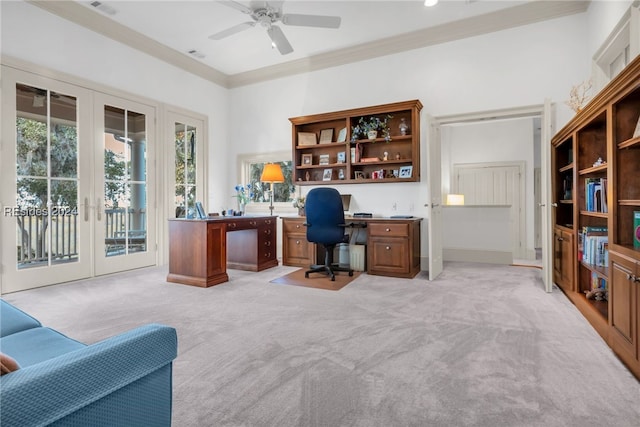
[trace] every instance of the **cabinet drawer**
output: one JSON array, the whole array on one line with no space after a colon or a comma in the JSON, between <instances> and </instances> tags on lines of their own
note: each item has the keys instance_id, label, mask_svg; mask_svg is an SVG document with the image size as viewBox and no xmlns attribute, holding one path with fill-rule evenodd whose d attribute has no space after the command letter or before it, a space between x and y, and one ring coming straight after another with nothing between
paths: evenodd
<instances>
[{"instance_id":1,"label":"cabinet drawer","mask_svg":"<svg viewBox=\"0 0 640 427\"><path fill-rule=\"evenodd\" d=\"M304 224L304 220L283 220L283 228L285 234L306 234L306 229L308 228Z\"/></svg>"},{"instance_id":2,"label":"cabinet drawer","mask_svg":"<svg viewBox=\"0 0 640 427\"><path fill-rule=\"evenodd\" d=\"M368 249L368 266L369 272L373 274L399 274L403 275L410 273L410 262L408 254L408 245L406 240L401 238L383 239L371 239Z\"/></svg>"},{"instance_id":3,"label":"cabinet drawer","mask_svg":"<svg viewBox=\"0 0 640 427\"><path fill-rule=\"evenodd\" d=\"M369 230L368 231L370 236L399 237L408 237L409 233L409 225L405 223L404 224L386 223L372 223L368 225Z\"/></svg>"}]
</instances>

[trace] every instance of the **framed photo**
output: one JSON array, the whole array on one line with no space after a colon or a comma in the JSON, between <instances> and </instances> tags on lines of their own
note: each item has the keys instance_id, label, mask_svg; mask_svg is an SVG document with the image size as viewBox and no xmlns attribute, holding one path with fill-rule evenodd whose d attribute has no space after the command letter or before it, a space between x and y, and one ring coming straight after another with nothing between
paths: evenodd
<instances>
[{"instance_id":1,"label":"framed photo","mask_svg":"<svg viewBox=\"0 0 640 427\"><path fill-rule=\"evenodd\" d=\"M319 165L328 165L329 163L329 154L321 154L319 157Z\"/></svg>"},{"instance_id":2,"label":"framed photo","mask_svg":"<svg viewBox=\"0 0 640 427\"><path fill-rule=\"evenodd\" d=\"M338 179L340 180L344 180L345 178L345 176L344 169L339 169L338 174Z\"/></svg>"},{"instance_id":3,"label":"framed photo","mask_svg":"<svg viewBox=\"0 0 640 427\"><path fill-rule=\"evenodd\" d=\"M298 146L305 146L316 145L317 143L317 138L315 133L313 132L298 132Z\"/></svg>"},{"instance_id":4,"label":"framed photo","mask_svg":"<svg viewBox=\"0 0 640 427\"><path fill-rule=\"evenodd\" d=\"M331 169L325 169L323 173L323 181L330 181L332 180L332 176L333 170Z\"/></svg>"},{"instance_id":5,"label":"framed photo","mask_svg":"<svg viewBox=\"0 0 640 427\"><path fill-rule=\"evenodd\" d=\"M203 206L201 202L196 202L195 207L196 207L197 217L199 219L203 219L207 218L207 216L203 208Z\"/></svg>"},{"instance_id":6,"label":"framed photo","mask_svg":"<svg viewBox=\"0 0 640 427\"><path fill-rule=\"evenodd\" d=\"M365 177L364 172L360 171L355 171L354 174L356 180L365 179Z\"/></svg>"},{"instance_id":7,"label":"framed photo","mask_svg":"<svg viewBox=\"0 0 640 427\"><path fill-rule=\"evenodd\" d=\"M332 142L333 136L333 128L329 128L331 129L325 129L321 130L320 135L320 139L319 143L322 144L327 144Z\"/></svg>"},{"instance_id":8,"label":"framed photo","mask_svg":"<svg viewBox=\"0 0 640 427\"><path fill-rule=\"evenodd\" d=\"M399 168L399 178L411 178L412 174L412 166L404 166Z\"/></svg>"},{"instance_id":9,"label":"framed photo","mask_svg":"<svg viewBox=\"0 0 640 427\"><path fill-rule=\"evenodd\" d=\"M340 129L338 133L337 141L335 142L346 142L347 130L347 128L345 127L341 129Z\"/></svg>"},{"instance_id":10,"label":"framed photo","mask_svg":"<svg viewBox=\"0 0 640 427\"><path fill-rule=\"evenodd\" d=\"M337 155L337 163L345 163L346 161L346 152L342 151L344 152L338 152Z\"/></svg>"},{"instance_id":11,"label":"framed photo","mask_svg":"<svg viewBox=\"0 0 640 427\"><path fill-rule=\"evenodd\" d=\"M302 158L301 163L303 165L312 165L312 154L302 154Z\"/></svg>"}]
</instances>

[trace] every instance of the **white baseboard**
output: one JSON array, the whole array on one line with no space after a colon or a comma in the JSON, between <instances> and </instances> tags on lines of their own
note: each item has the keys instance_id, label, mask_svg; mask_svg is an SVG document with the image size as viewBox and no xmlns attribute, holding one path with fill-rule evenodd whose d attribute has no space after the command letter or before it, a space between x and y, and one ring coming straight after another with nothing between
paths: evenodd
<instances>
[{"instance_id":1,"label":"white baseboard","mask_svg":"<svg viewBox=\"0 0 640 427\"><path fill-rule=\"evenodd\" d=\"M505 264L509 265L513 263L513 254L510 252L490 250L455 248L443 248L443 260L446 261L473 262L497 264Z\"/></svg>"}]
</instances>

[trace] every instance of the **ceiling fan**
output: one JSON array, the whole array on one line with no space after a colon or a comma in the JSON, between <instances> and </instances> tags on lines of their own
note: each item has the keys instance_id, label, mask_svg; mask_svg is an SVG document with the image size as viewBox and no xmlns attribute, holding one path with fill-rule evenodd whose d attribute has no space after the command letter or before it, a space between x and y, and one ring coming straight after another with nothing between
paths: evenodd
<instances>
[{"instance_id":1,"label":"ceiling fan","mask_svg":"<svg viewBox=\"0 0 640 427\"><path fill-rule=\"evenodd\" d=\"M212 35L208 37L213 40L220 40L244 30L253 27L257 24L265 28L274 45L279 51L283 55L293 52L293 48L280 28L275 23L280 22L285 25L327 28L339 28L341 22L341 18L337 16L309 15L301 14L286 14L282 12L282 5L283 1L251 1L249 7L235 1L222 1L220 3L240 11L250 16L252 21L244 22Z\"/></svg>"}]
</instances>

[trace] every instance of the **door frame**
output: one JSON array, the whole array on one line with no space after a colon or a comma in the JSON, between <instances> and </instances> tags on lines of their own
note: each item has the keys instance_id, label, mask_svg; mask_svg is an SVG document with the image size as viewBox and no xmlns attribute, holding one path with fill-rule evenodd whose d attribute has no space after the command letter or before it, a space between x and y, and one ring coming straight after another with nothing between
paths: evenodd
<instances>
[{"instance_id":1,"label":"door frame","mask_svg":"<svg viewBox=\"0 0 640 427\"><path fill-rule=\"evenodd\" d=\"M491 110L459 114L438 116L434 119L441 125L510 118L541 117L541 132L540 136L541 154L541 186L540 190L541 200L539 207L541 211L542 257L543 282L547 292L551 292L553 287L552 278L552 249L551 245L552 239L551 217L550 164L550 142L555 130L555 104L546 98L543 104L525 106L503 109Z\"/></svg>"}]
</instances>

